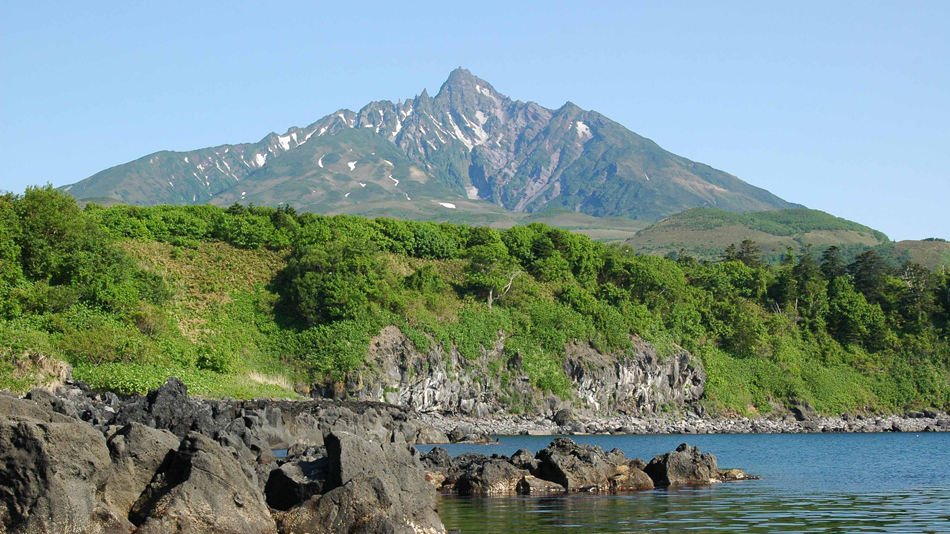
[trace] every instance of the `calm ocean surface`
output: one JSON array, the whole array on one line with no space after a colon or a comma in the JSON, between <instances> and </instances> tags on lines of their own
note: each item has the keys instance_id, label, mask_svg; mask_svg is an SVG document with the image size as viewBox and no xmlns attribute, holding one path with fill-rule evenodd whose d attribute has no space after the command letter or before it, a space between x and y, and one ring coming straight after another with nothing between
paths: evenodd
<instances>
[{"instance_id":1,"label":"calm ocean surface","mask_svg":"<svg viewBox=\"0 0 950 534\"><path fill-rule=\"evenodd\" d=\"M740 468L748 473L761 476L763 480L723 483L712 487L647 491L617 495L577 495L557 497L506 497L484 498L442 497L438 508L448 531L462 533L553 532L710 532L799 533L838 532L950 533L950 434L888 434L701 435L655 436L576 436L576 442L598 445L607 450L617 447L629 457L641 456L644 460L671 450L684 441L717 455L720 468ZM510 455L522 447L534 452L548 445L552 437L500 437L501 445L443 445L453 455L468 452ZM433 446L419 446L424 453Z\"/></svg>"}]
</instances>

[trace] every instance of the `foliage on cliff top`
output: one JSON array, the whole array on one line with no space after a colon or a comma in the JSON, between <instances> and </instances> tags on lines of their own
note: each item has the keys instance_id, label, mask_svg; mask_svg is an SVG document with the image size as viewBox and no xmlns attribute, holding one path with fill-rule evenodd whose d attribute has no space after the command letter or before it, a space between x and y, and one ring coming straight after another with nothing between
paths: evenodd
<instances>
[{"instance_id":1,"label":"foliage on cliff top","mask_svg":"<svg viewBox=\"0 0 950 534\"><path fill-rule=\"evenodd\" d=\"M709 377L705 402L716 411L748 414L770 411L774 405L806 401L825 413L950 405L948 331L950 277L910 264L893 270L871 251L848 263L838 252L788 254L780 266L764 266L754 244L746 243L721 262L700 263L684 255L677 260L637 255L630 248L602 245L584 236L534 223L501 231L460 225L298 214L291 210L232 205L228 210L206 206L78 208L71 199L48 188L32 188L23 196L0 196L0 314L0 371L6 387L27 387L15 357L25 346L74 364L77 375L97 385L125 392L143 391L172 371L205 395L291 395L293 384L338 380L361 366L371 337L391 323L401 328L423 351L430 342L456 347L464 358L478 358L504 336L503 366L525 368L536 387L564 396L571 394L559 362L564 343L582 339L604 352L622 353L630 347L630 335L640 335L667 353L684 348L701 357Z\"/></svg>"}]
</instances>

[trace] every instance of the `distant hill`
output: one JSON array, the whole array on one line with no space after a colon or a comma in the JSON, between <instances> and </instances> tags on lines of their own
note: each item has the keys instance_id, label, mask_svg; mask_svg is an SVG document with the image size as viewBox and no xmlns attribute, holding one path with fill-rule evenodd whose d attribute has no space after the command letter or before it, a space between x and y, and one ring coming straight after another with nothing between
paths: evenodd
<instances>
[{"instance_id":1,"label":"distant hill","mask_svg":"<svg viewBox=\"0 0 950 534\"><path fill-rule=\"evenodd\" d=\"M272 133L255 143L228 144L182 152L159 151L103 171L62 189L79 199L108 198L134 205L232 204L236 202L275 206L284 203L303 211L420 219L447 219L475 224L506 220L505 213L532 213L554 208L589 216L626 218L649 223L693 207L706 206L733 212L750 212L797 207L765 190L748 184L733 175L671 153L597 112L584 110L569 102L555 110L509 98L462 68L453 71L434 98L426 92L401 102L381 101L369 103L357 112L341 109L303 127L291 127L283 135ZM619 239L627 236L622 231L601 237Z\"/></svg>"},{"instance_id":2,"label":"distant hill","mask_svg":"<svg viewBox=\"0 0 950 534\"><path fill-rule=\"evenodd\" d=\"M642 230L625 242L640 253L662 255L682 250L699 259L717 259L730 244L737 244L747 238L753 240L760 248L766 261L776 263L789 245L796 251L809 244L821 249L833 244L848 249L877 247L889 243L887 236L881 232L860 224L816 210L800 208L741 214L706 208L695 208L664 219Z\"/></svg>"},{"instance_id":3,"label":"distant hill","mask_svg":"<svg viewBox=\"0 0 950 534\"><path fill-rule=\"evenodd\" d=\"M950 243L942 240L906 240L893 243L893 247L897 255L905 257L930 269L937 269L941 267L950 267Z\"/></svg>"}]
</instances>

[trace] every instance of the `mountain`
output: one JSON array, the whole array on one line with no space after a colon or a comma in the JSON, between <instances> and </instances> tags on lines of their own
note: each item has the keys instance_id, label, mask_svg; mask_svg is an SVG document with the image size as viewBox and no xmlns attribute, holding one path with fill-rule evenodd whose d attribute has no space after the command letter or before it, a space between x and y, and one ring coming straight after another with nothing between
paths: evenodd
<instances>
[{"instance_id":1,"label":"mountain","mask_svg":"<svg viewBox=\"0 0 950 534\"><path fill-rule=\"evenodd\" d=\"M461 68L453 71L434 98L426 92L403 102L380 101L370 103L357 112L342 109L303 128L292 127L282 135L271 133L259 142L225 145L184 152L162 151L110 168L63 189L79 199L105 197L135 205L250 202L269 205L288 203L301 210L417 218L444 217L450 211L498 219L505 213L534 212L553 207L598 217L622 217L651 222L692 207L707 206L737 213L796 207L774 195L712 167L677 156L594 111L586 111L569 102L556 110L508 98L488 83Z\"/></svg>"},{"instance_id":2,"label":"mountain","mask_svg":"<svg viewBox=\"0 0 950 534\"><path fill-rule=\"evenodd\" d=\"M833 244L853 253L890 244L886 235L866 226L816 210L800 208L741 214L706 208L694 208L662 220L642 230L625 242L640 253L662 255L682 250L699 259L717 259L730 244L737 244L746 239L752 239L760 249L766 261L777 263L789 245L796 251L809 244L821 249Z\"/></svg>"}]
</instances>

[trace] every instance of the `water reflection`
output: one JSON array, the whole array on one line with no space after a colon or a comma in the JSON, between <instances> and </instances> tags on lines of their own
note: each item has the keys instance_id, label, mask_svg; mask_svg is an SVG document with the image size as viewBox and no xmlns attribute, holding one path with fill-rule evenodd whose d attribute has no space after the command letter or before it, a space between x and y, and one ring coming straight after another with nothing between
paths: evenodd
<instances>
[{"instance_id":1,"label":"water reflection","mask_svg":"<svg viewBox=\"0 0 950 534\"><path fill-rule=\"evenodd\" d=\"M583 437L576 440L623 451L629 456L647 457L675 448L679 442L688 441L718 455L721 466L739 467L764 479L723 484L712 487L646 491L620 495L579 495L559 497L469 498L441 497L439 513L449 531L462 533L555 532L615 533L658 532L842 533L863 532L911 533L950 533L950 434L876 434L872 435L664 436L635 436ZM520 447L536 451L550 443L550 437L502 437L500 446L450 446L450 453L472 452L511 454Z\"/></svg>"},{"instance_id":2,"label":"water reflection","mask_svg":"<svg viewBox=\"0 0 950 534\"><path fill-rule=\"evenodd\" d=\"M924 533L950 532L950 499L946 491L933 490L909 493L812 496L806 501L799 498L784 499L750 488L737 489L721 487L670 491L658 490L611 496L585 495L537 498L524 497L486 498L441 497L440 515L449 531L461 533L551 532L556 531L601 532L662 532L679 533L695 532L806 533L851 532Z\"/></svg>"}]
</instances>

